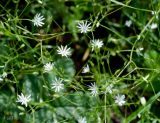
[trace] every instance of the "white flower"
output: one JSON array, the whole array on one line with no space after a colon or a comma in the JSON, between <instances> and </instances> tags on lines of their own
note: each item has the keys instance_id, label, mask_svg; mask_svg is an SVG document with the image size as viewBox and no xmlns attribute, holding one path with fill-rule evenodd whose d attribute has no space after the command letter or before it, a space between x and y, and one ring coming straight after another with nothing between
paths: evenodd
<instances>
[{"instance_id":1,"label":"white flower","mask_svg":"<svg viewBox=\"0 0 160 123\"><path fill-rule=\"evenodd\" d=\"M132 21L131 20L127 20L125 23L125 26L130 27L132 23Z\"/></svg>"},{"instance_id":2,"label":"white flower","mask_svg":"<svg viewBox=\"0 0 160 123\"><path fill-rule=\"evenodd\" d=\"M150 26L151 29L156 29L158 27L157 23L152 23Z\"/></svg>"},{"instance_id":3,"label":"white flower","mask_svg":"<svg viewBox=\"0 0 160 123\"><path fill-rule=\"evenodd\" d=\"M54 64L50 62L48 64L47 62L44 66L44 71L46 72L50 72L53 68Z\"/></svg>"},{"instance_id":4,"label":"white flower","mask_svg":"<svg viewBox=\"0 0 160 123\"><path fill-rule=\"evenodd\" d=\"M15 102L20 102L22 104L20 105L25 105L27 108L27 104L30 100L30 96L32 95L26 96L24 96L21 92L21 95L18 95L17 101Z\"/></svg>"},{"instance_id":5,"label":"white flower","mask_svg":"<svg viewBox=\"0 0 160 123\"><path fill-rule=\"evenodd\" d=\"M90 70L88 63L86 67L83 67L82 73L88 73Z\"/></svg>"},{"instance_id":6,"label":"white flower","mask_svg":"<svg viewBox=\"0 0 160 123\"><path fill-rule=\"evenodd\" d=\"M110 93L110 95L113 91L113 84L110 84L110 85L106 87L106 92Z\"/></svg>"},{"instance_id":7,"label":"white flower","mask_svg":"<svg viewBox=\"0 0 160 123\"><path fill-rule=\"evenodd\" d=\"M90 87L89 85L89 89L87 89L92 91L90 92L92 96L96 96L98 93L98 89L96 85L95 86L95 82L94 85L92 82Z\"/></svg>"},{"instance_id":8,"label":"white flower","mask_svg":"<svg viewBox=\"0 0 160 123\"><path fill-rule=\"evenodd\" d=\"M81 117L78 119L78 123L87 123L86 118L85 117Z\"/></svg>"},{"instance_id":9,"label":"white flower","mask_svg":"<svg viewBox=\"0 0 160 123\"><path fill-rule=\"evenodd\" d=\"M91 27L90 25L92 24L87 22L88 21L83 22L85 21L82 21L78 23L77 27L77 29L78 27L82 34L83 33L88 33L86 32L90 31Z\"/></svg>"},{"instance_id":10,"label":"white flower","mask_svg":"<svg viewBox=\"0 0 160 123\"><path fill-rule=\"evenodd\" d=\"M68 49L66 45L65 47L61 45L60 48L58 45L58 51L57 49L58 54L62 55L63 58L63 56L67 57L71 55L71 51L69 47Z\"/></svg>"},{"instance_id":11,"label":"white flower","mask_svg":"<svg viewBox=\"0 0 160 123\"><path fill-rule=\"evenodd\" d=\"M141 97L140 100L141 104L144 106L146 104L146 100L145 97Z\"/></svg>"},{"instance_id":12,"label":"white flower","mask_svg":"<svg viewBox=\"0 0 160 123\"><path fill-rule=\"evenodd\" d=\"M6 78L7 77L7 73L5 72L3 72L2 77L2 78Z\"/></svg>"},{"instance_id":13,"label":"white flower","mask_svg":"<svg viewBox=\"0 0 160 123\"><path fill-rule=\"evenodd\" d=\"M126 102L125 99L125 95L120 95L118 94L115 98L115 103L116 103L120 106L121 106Z\"/></svg>"},{"instance_id":14,"label":"white flower","mask_svg":"<svg viewBox=\"0 0 160 123\"><path fill-rule=\"evenodd\" d=\"M54 82L53 80L52 89L56 90L55 91L55 92L59 92L60 91L64 88L64 84L62 82L63 80L59 78L60 79L55 78Z\"/></svg>"},{"instance_id":15,"label":"white flower","mask_svg":"<svg viewBox=\"0 0 160 123\"><path fill-rule=\"evenodd\" d=\"M98 40L100 39L94 39L96 40L92 40L91 43L92 51L96 48L101 48L103 45L103 41Z\"/></svg>"},{"instance_id":16,"label":"white flower","mask_svg":"<svg viewBox=\"0 0 160 123\"><path fill-rule=\"evenodd\" d=\"M42 22L45 18L42 17L44 16L41 16L40 12L38 15L37 13L32 21L34 24L34 26L38 26L36 27L41 26L45 24Z\"/></svg>"}]
</instances>

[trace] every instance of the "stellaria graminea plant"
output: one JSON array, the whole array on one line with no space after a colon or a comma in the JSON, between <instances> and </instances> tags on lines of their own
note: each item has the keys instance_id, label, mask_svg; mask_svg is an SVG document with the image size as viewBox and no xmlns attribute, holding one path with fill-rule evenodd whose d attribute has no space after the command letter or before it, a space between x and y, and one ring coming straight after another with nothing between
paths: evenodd
<instances>
[{"instance_id":1,"label":"stellaria graminea plant","mask_svg":"<svg viewBox=\"0 0 160 123\"><path fill-rule=\"evenodd\" d=\"M71 56L71 49L66 46L68 45L64 46L61 45L60 47L59 45L57 50L58 54L59 54L63 57L64 55L66 57Z\"/></svg>"},{"instance_id":2,"label":"stellaria graminea plant","mask_svg":"<svg viewBox=\"0 0 160 123\"><path fill-rule=\"evenodd\" d=\"M90 31L91 27L91 25L90 27L91 23L89 23L86 21L82 21L78 22L77 28L79 29L81 33L88 33L86 32Z\"/></svg>"},{"instance_id":3,"label":"stellaria graminea plant","mask_svg":"<svg viewBox=\"0 0 160 123\"><path fill-rule=\"evenodd\" d=\"M118 94L115 98L115 103L116 103L120 106L124 105L126 101L125 100L125 95L122 95Z\"/></svg>"},{"instance_id":4,"label":"stellaria graminea plant","mask_svg":"<svg viewBox=\"0 0 160 123\"><path fill-rule=\"evenodd\" d=\"M92 96L94 96L98 95L98 89L95 83L96 82L92 83L90 84L92 85L90 85L88 90L92 91L90 92Z\"/></svg>"},{"instance_id":5,"label":"stellaria graminea plant","mask_svg":"<svg viewBox=\"0 0 160 123\"><path fill-rule=\"evenodd\" d=\"M24 96L22 92L20 96L19 94L16 102L20 102L21 104L26 106L26 108L28 104L27 104L30 100L30 96L32 95L26 96Z\"/></svg>"},{"instance_id":6,"label":"stellaria graminea plant","mask_svg":"<svg viewBox=\"0 0 160 123\"><path fill-rule=\"evenodd\" d=\"M125 26L130 27L132 25L132 21L131 20L127 20L125 23Z\"/></svg>"},{"instance_id":7,"label":"stellaria graminea plant","mask_svg":"<svg viewBox=\"0 0 160 123\"><path fill-rule=\"evenodd\" d=\"M50 62L48 64L47 62L44 66L44 72L50 72L53 68L54 64Z\"/></svg>"},{"instance_id":8,"label":"stellaria graminea plant","mask_svg":"<svg viewBox=\"0 0 160 123\"><path fill-rule=\"evenodd\" d=\"M46 19L42 16L41 15L40 13L39 13L35 15L32 21L35 27L36 25L38 27L39 26L43 26L44 25L43 20Z\"/></svg>"},{"instance_id":9,"label":"stellaria graminea plant","mask_svg":"<svg viewBox=\"0 0 160 123\"><path fill-rule=\"evenodd\" d=\"M56 90L55 91L55 92L59 92L64 89L64 85L63 82L62 84L63 80L59 78L55 78L55 79L52 83L52 89Z\"/></svg>"},{"instance_id":10,"label":"stellaria graminea plant","mask_svg":"<svg viewBox=\"0 0 160 123\"><path fill-rule=\"evenodd\" d=\"M95 40L91 40L91 43L92 51L96 49L96 48L100 49L103 45L103 41L102 41L98 39L93 39Z\"/></svg>"}]
</instances>

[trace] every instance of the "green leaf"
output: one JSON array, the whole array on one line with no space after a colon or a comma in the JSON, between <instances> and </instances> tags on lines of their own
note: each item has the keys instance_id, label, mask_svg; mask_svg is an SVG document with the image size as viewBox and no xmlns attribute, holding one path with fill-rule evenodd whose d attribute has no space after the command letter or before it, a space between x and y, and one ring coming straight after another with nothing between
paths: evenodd
<instances>
[{"instance_id":1,"label":"green leaf","mask_svg":"<svg viewBox=\"0 0 160 123\"><path fill-rule=\"evenodd\" d=\"M160 92L158 93L149 99L149 100L146 104L145 106L142 106L134 112L128 117L123 120L123 123L129 123L135 119L136 119L137 115L142 113L149 109L150 107L153 103L154 102L159 98L160 94Z\"/></svg>"},{"instance_id":2,"label":"green leaf","mask_svg":"<svg viewBox=\"0 0 160 123\"><path fill-rule=\"evenodd\" d=\"M58 59L55 63L55 67L56 67L58 72L57 72L60 77L65 80L69 80L69 81L73 80L73 78L75 74L75 69L73 61L69 58L61 58L63 59Z\"/></svg>"},{"instance_id":3,"label":"green leaf","mask_svg":"<svg viewBox=\"0 0 160 123\"><path fill-rule=\"evenodd\" d=\"M42 98L45 93L43 92L45 92L42 86L43 86L43 83L41 79L37 76L32 74L27 74L29 75L25 75L23 82L23 87L22 92L26 95L31 95L31 100L34 101L38 101Z\"/></svg>"}]
</instances>

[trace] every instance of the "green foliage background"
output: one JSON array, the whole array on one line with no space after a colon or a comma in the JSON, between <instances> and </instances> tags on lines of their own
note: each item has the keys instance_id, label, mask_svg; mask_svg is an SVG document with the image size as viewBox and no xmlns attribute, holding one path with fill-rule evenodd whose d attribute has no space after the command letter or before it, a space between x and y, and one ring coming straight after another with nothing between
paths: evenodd
<instances>
[{"instance_id":1,"label":"green foliage background","mask_svg":"<svg viewBox=\"0 0 160 123\"><path fill-rule=\"evenodd\" d=\"M50 123L56 120L62 123L76 123L81 116L87 118L87 123L125 123L134 122L141 123L160 122L160 117L159 108L160 104L159 100L160 92L160 55L160 39L159 22L160 4L159 0L7 0L0 0L0 74L7 73L7 78L0 82L0 122L5 123ZM86 34L80 34L76 26L78 20L86 20L92 23L92 31ZM64 79L65 89L60 93L56 93L51 88L52 80L56 77L60 77ZM71 58L63 58L57 54L57 45L67 45L71 47L73 52ZM16 102L17 96L22 92L31 96L31 101L27 108ZM41 13L45 18L43 27L35 27L31 21L37 13ZM99 39L103 40L104 46L95 52L91 52L90 40ZM119 108L114 101L115 94L125 94L126 98L126 104ZM97 84L99 89L99 95L96 97L92 97L87 86L94 82ZM48 73L43 73L43 65L49 62L54 62L56 69ZM114 84L114 92L111 94L105 93L105 89L109 84ZM81 74L82 68L87 64L89 64L91 71L86 74ZM142 106L139 99L144 96L147 101L146 106ZM125 27L125 20L132 20L132 27ZM158 28L153 30L148 27L153 23L158 23ZM152 11L156 11L158 15L152 15ZM138 50L143 47L143 50ZM156 16L159 16L158 20Z\"/></svg>"}]
</instances>

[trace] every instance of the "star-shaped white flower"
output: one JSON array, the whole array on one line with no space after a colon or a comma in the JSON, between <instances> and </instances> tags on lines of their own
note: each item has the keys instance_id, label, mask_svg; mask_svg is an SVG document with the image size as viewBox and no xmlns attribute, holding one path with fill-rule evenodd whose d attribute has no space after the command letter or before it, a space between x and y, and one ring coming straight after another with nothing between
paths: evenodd
<instances>
[{"instance_id":1,"label":"star-shaped white flower","mask_svg":"<svg viewBox=\"0 0 160 123\"><path fill-rule=\"evenodd\" d=\"M86 118L85 117L81 117L78 119L78 123L87 123Z\"/></svg>"},{"instance_id":2,"label":"star-shaped white flower","mask_svg":"<svg viewBox=\"0 0 160 123\"><path fill-rule=\"evenodd\" d=\"M38 26L36 27L41 26L45 24L42 22L45 18L42 16L41 15L39 12L38 14L36 14L32 21L35 27L36 26Z\"/></svg>"},{"instance_id":3,"label":"star-shaped white flower","mask_svg":"<svg viewBox=\"0 0 160 123\"><path fill-rule=\"evenodd\" d=\"M80 31L82 33L88 33L86 32L90 31L91 27L91 25L90 27L91 23L89 23L86 21L80 21L77 26L77 27Z\"/></svg>"},{"instance_id":4,"label":"star-shaped white flower","mask_svg":"<svg viewBox=\"0 0 160 123\"><path fill-rule=\"evenodd\" d=\"M82 73L88 73L90 70L88 63L86 67L83 67Z\"/></svg>"},{"instance_id":5,"label":"star-shaped white flower","mask_svg":"<svg viewBox=\"0 0 160 123\"><path fill-rule=\"evenodd\" d=\"M30 100L30 96L32 95L26 96L24 96L21 92L21 95L18 95L17 101L15 102L20 102L22 104L20 105L25 105L27 108L27 104Z\"/></svg>"},{"instance_id":6,"label":"star-shaped white flower","mask_svg":"<svg viewBox=\"0 0 160 123\"><path fill-rule=\"evenodd\" d=\"M125 95L122 95L118 94L115 98L115 103L116 103L120 106L124 105L126 101L125 100Z\"/></svg>"},{"instance_id":7,"label":"star-shaped white flower","mask_svg":"<svg viewBox=\"0 0 160 123\"><path fill-rule=\"evenodd\" d=\"M50 62L48 64L47 62L44 66L44 72L50 72L53 68L54 64Z\"/></svg>"},{"instance_id":8,"label":"star-shaped white flower","mask_svg":"<svg viewBox=\"0 0 160 123\"><path fill-rule=\"evenodd\" d=\"M52 89L56 90L55 91L55 92L59 92L64 89L64 84L62 82L64 81L62 79L58 78L59 79L55 78L54 82L53 80Z\"/></svg>"},{"instance_id":9,"label":"star-shaped white flower","mask_svg":"<svg viewBox=\"0 0 160 123\"><path fill-rule=\"evenodd\" d=\"M100 48L103 46L103 41L100 41L99 39L95 39L91 41L91 43L92 51L97 48L99 49Z\"/></svg>"},{"instance_id":10,"label":"star-shaped white flower","mask_svg":"<svg viewBox=\"0 0 160 123\"><path fill-rule=\"evenodd\" d=\"M71 55L71 49L66 46L68 45L64 46L60 45L62 46L58 46L58 51L57 49L58 54L60 54L63 58L63 56L67 57Z\"/></svg>"},{"instance_id":11,"label":"star-shaped white flower","mask_svg":"<svg viewBox=\"0 0 160 123\"><path fill-rule=\"evenodd\" d=\"M131 20L127 20L125 23L125 26L130 27L132 25L132 21Z\"/></svg>"},{"instance_id":12,"label":"star-shaped white flower","mask_svg":"<svg viewBox=\"0 0 160 123\"><path fill-rule=\"evenodd\" d=\"M98 95L98 89L95 83L91 83L91 87L90 85L88 90L92 91L90 92L92 96L94 96Z\"/></svg>"}]
</instances>

